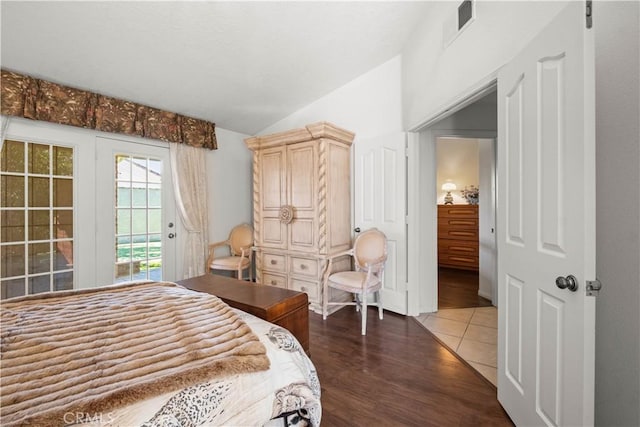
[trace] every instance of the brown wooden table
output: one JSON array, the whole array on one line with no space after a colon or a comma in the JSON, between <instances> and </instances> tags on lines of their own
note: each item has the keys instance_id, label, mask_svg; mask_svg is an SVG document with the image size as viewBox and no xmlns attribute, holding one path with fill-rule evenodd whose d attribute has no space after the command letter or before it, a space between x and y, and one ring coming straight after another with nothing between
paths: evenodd
<instances>
[{"instance_id":1,"label":"brown wooden table","mask_svg":"<svg viewBox=\"0 0 640 427\"><path fill-rule=\"evenodd\" d=\"M214 274L205 275L179 281L177 283L189 289L215 295L229 305L287 329L296 337L305 351L309 354L309 320L308 297L306 293L265 285L259 285L254 283Z\"/></svg>"}]
</instances>

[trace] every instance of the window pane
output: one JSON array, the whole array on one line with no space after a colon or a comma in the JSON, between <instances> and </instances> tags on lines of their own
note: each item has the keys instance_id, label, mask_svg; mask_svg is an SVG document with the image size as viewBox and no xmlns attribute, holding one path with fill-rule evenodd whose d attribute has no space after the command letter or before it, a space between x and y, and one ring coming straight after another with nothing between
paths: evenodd
<instances>
[{"instance_id":1,"label":"window pane","mask_svg":"<svg viewBox=\"0 0 640 427\"><path fill-rule=\"evenodd\" d=\"M151 259L146 262L140 262L140 268L141 272L146 272L145 278L152 280L158 281L162 280L162 259Z\"/></svg>"},{"instance_id":2,"label":"window pane","mask_svg":"<svg viewBox=\"0 0 640 427\"><path fill-rule=\"evenodd\" d=\"M44 211L42 210L28 210L29 226L29 240L50 240L50 223L49 210Z\"/></svg>"},{"instance_id":3,"label":"window pane","mask_svg":"<svg viewBox=\"0 0 640 427\"><path fill-rule=\"evenodd\" d=\"M132 163L131 168L131 181L136 182L140 182L147 183L147 158L132 158L131 161Z\"/></svg>"},{"instance_id":4,"label":"window pane","mask_svg":"<svg viewBox=\"0 0 640 427\"><path fill-rule=\"evenodd\" d=\"M57 178L53 178L53 207L73 207L73 182L71 179Z\"/></svg>"},{"instance_id":5,"label":"window pane","mask_svg":"<svg viewBox=\"0 0 640 427\"><path fill-rule=\"evenodd\" d=\"M32 143L28 145L29 167L29 173L36 174L49 174L49 145L35 144Z\"/></svg>"},{"instance_id":6,"label":"window pane","mask_svg":"<svg viewBox=\"0 0 640 427\"><path fill-rule=\"evenodd\" d=\"M149 159L148 182L153 183L161 183L162 167L162 161L160 160Z\"/></svg>"},{"instance_id":7,"label":"window pane","mask_svg":"<svg viewBox=\"0 0 640 427\"><path fill-rule=\"evenodd\" d=\"M25 241L25 219L24 210L18 211L4 211L0 212L0 241L4 243L8 242Z\"/></svg>"},{"instance_id":8,"label":"window pane","mask_svg":"<svg viewBox=\"0 0 640 427\"><path fill-rule=\"evenodd\" d=\"M149 188L148 192L149 192L148 196L149 200L148 202L150 207L160 208L162 201L161 184L149 184L148 188Z\"/></svg>"},{"instance_id":9,"label":"window pane","mask_svg":"<svg viewBox=\"0 0 640 427\"><path fill-rule=\"evenodd\" d=\"M50 258L51 254L50 247L50 242L42 243L29 244L29 273L32 274L42 273L51 271L50 268Z\"/></svg>"},{"instance_id":10,"label":"window pane","mask_svg":"<svg viewBox=\"0 0 640 427\"><path fill-rule=\"evenodd\" d=\"M35 294L39 293L48 292L51 290L50 281L50 275L45 275L43 276L31 277L28 279L29 289L29 294Z\"/></svg>"},{"instance_id":11,"label":"window pane","mask_svg":"<svg viewBox=\"0 0 640 427\"><path fill-rule=\"evenodd\" d=\"M117 182L116 201L116 207L131 207L131 184L128 182Z\"/></svg>"},{"instance_id":12,"label":"window pane","mask_svg":"<svg viewBox=\"0 0 640 427\"><path fill-rule=\"evenodd\" d=\"M147 241L146 240L147 236L134 236L134 243L132 246L132 260L146 260L148 257Z\"/></svg>"},{"instance_id":13,"label":"window pane","mask_svg":"<svg viewBox=\"0 0 640 427\"><path fill-rule=\"evenodd\" d=\"M125 262L123 263L118 263L116 264L115 273L116 282L127 281L125 280L130 280L131 274L131 267L129 262Z\"/></svg>"},{"instance_id":14,"label":"window pane","mask_svg":"<svg viewBox=\"0 0 640 427\"><path fill-rule=\"evenodd\" d=\"M146 187L144 184L134 183L132 190L132 207L147 207L147 194Z\"/></svg>"},{"instance_id":15,"label":"window pane","mask_svg":"<svg viewBox=\"0 0 640 427\"><path fill-rule=\"evenodd\" d=\"M3 299L17 297L25 295L25 281L24 277L19 279L14 279L3 281L0 283L1 289L1 298Z\"/></svg>"},{"instance_id":16,"label":"window pane","mask_svg":"<svg viewBox=\"0 0 640 427\"><path fill-rule=\"evenodd\" d=\"M115 157L116 171L116 180L131 181L131 162L129 156L118 155Z\"/></svg>"},{"instance_id":17,"label":"window pane","mask_svg":"<svg viewBox=\"0 0 640 427\"><path fill-rule=\"evenodd\" d=\"M49 178L45 178L29 177L29 207L49 207Z\"/></svg>"},{"instance_id":18,"label":"window pane","mask_svg":"<svg viewBox=\"0 0 640 427\"><path fill-rule=\"evenodd\" d=\"M73 149L67 147L53 146L53 174L63 176L73 176Z\"/></svg>"},{"instance_id":19,"label":"window pane","mask_svg":"<svg viewBox=\"0 0 640 427\"><path fill-rule=\"evenodd\" d=\"M54 210L54 238L62 239L67 238L73 238L73 210Z\"/></svg>"},{"instance_id":20,"label":"window pane","mask_svg":"<svg viewBox=\"0 0 640 427\"><path fill-rule=\"evenodd\" d=\"M149 233L161 233L162 229L161 221L162 213L161 209L148 209L149 221Z\"/></svg>"},{"instance_id":21,"label":"window pane","mask_svg":"<svg viewBox=\"0 0 640 427\"><path fill-rule=\"evenodd\" d=\"M0 178L1 207L25 207L25 179L21 176L6 176L2 175Z\"/></svg>"},{"instance_id":22,"label":"window pane","mask_svg":"<svg viewBox=\"0 0 640 427\"><path fill-rule=\"evenodd\" d=\"M19 245L9 245L0 247L1 256L0 257L0 277L5 278L7 277L20 276L25 274L25 247L24 243Z\"/></svg>"},{"instance_id":23,"label":"window pane","mask_svg":"<svg viewBox=\"0 0 640 427\"><path fill-rule=\"evenodd\" d=\"M132 217L132 233L136 234L147 233L147 223L146 219L147 213L146 209L131 209Z\"/></svg>"},{"instance_id":24,"label":"window pane","mask_svg":"<svg viewBox=\"0 0 640 427\"><path fill-rule=\"evenodd\" d=\"M6 172L17 172L24 173L24 143L20 141L14 141L6 140L3 145L2 152L0 155L1 159L1 171Z\"/></svg>"},{"instance_id":25,"label":"window pane","mask_svg":"<svg viewBox=\"0 0 640 427\"><path fill-rule=\"evenodd\" d=\"M162 258L162 234L152 234L148 236L149 246L149 258Z\"/></svg>"},{"instance_id":26,"label":"window pane","mask_svg":"<svg viewBox=\"0 0 640 427\"><path fill-rule=\"evenodd\" d=\"M69 269L73 268L73 241L60 241L54 243L54 247L55 251L53 261L53 269L56 271Z\"/></svg>"},{"instance_id":27,"label":"window pane","mask_svg":"<svg viewBox=\"0 0 640 427\"><path fill-rule=\"evenodd\" d=\"M118 237L116 241L116 254L117 262L127 261L131 259L131 239L129 235L125 237Z\"/></svg>"},{"instance_id":28,"label":"window pane","mask_svg":"<svg viewBox=\"0 0 640 427\"><path fill-rule=\"evenodd\" d=\"M117 209L116 220L116 232L118 235L127 234L131 233L131 211L128 209Z\"/></svg>"},{"instance_id":29,"label":"window pane","mask_svg":"<svg viewBox=\"0 0 640 427\"><path fill-rule=\"evenodd\" d=\"M54 286L54 291L65 290L69 290L73 289L73 274L72 270L67 272L53 274L53 278Z\"/></svg>"}]
</instances>

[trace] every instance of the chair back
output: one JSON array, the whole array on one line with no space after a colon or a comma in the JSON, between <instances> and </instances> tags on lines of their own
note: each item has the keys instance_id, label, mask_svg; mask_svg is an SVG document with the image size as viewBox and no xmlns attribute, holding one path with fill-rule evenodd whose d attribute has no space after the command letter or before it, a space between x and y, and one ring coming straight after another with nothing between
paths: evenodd
<instances>
[{"instance_id":1,"label":"chair back","mask_svg":"<svg viewBox=\"0 0 640 427\"><path fill-rule=\"evenodd\" d=\"M230 251L233 256L241 255L244 249L245 256L248 254L250 249L253 244L253 231L252 227L248 224L240 224L232 229L230 233L228 241L229 241Z\"/></svg>"},{"instance_id":2,"label":"chair back","mask_svg":"<svg viewBox=\"0 0 640 427\"><path fill-rule=\"evenodd\" d=\"M383 270L387 257L387 239L384 233L374 227L361 233L356 238L353 247L355 265L357 270L366 270L368 265L375 265L371 272L377 273Z\"/></svg>"}]
</instances>

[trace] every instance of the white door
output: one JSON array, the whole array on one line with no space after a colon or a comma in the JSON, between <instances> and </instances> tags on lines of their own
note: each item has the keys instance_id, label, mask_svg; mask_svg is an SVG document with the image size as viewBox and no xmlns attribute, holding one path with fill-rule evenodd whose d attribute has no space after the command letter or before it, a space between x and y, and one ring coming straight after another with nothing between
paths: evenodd
<instances>
[{"instance_id":1,"label":"white door","mask_svg":"<svg viewBox=\"0 0 640 427\"><path fill-rule=\"evenodd\" d=\"M593 424L594 380L595 297L585 295L586 281L595 279L595 179L593 31L585 26L585 2L572 2L521 52L498 73L498 265L499 289L498 398L516 425L560 425L585 426ZM555 278L573 275L578 285L576 292L558 287Z\"/></svg>"},{"instance_id":2,"label":"white door","mask_svg":"<svg viewBox=\"0 0 640 427\"><path fill-rule=\"evenodd\" d=\"M175 280L175 263L176 218L168 148L103 138L97 138L96 186L98 194L96 203L97 233L97 281L99 285L135 280Z\"/></svg>"},{"instance_id":3,"label":"white door","mask_svg":"<svg viewBox=\"0 0 640 427\"><path fill-rule=\"evenodd\" d=\"M383 288L381 292L384 309L403 314L407 314L407 247L406 224L406 157L405 153L406 133L395 133L374 138L358 139L354 144L355 165L354 196L355 227L363 231L374 227L384 232L388 240L388 258L385 268Z\"/></svg>"}]
</instances>

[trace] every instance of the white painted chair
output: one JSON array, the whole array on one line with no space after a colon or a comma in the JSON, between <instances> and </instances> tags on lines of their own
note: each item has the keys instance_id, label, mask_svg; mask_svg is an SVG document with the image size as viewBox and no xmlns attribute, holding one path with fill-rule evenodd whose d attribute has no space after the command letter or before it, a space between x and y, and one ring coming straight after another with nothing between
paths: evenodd
<instances>
[{"instance_id":1,"label":"white painted chair","mask_svg":"<svg viewBox=\"0 0 640 427\"><path fill-rule=\"evenodd\" d=\"M242 271L248 268L249 272L249 281L253 281L251 261L251 248L253 245L253 230L251 226L247 224L241 224L232 229L227 240L215 243L209 244L208 249L208 258L206 264L209 270L235 271L238 279L242 280L243 276ZM229 248L230 256L215 257L215 249L225 246Z\"/></svg>"},{"instance_id":2,"label":"white painted chair","mask_svg":"<svg viewBox=\"0 0 640 427\"><path fill-rule=\"evenodd\" d=\"M333 255L329 260L323 284L323 320L328 316L328 306L349 305L355 305L357 310L361 311L362 322L361 331L362 335L366 335L367 309L367 295L375 293L375 304L378 308L379 319L383 319L383 312L382 299L380 293L385 263L387 259L387 240L385 234L374 227L361 233L356 237L352 249ZM331 274L332 260L345 255L350 255L354 258L355 270L339 272ZM356 302L329 302L329 288L334 288L353 293L356 298Z\"/></svg>"}]
</instances>

